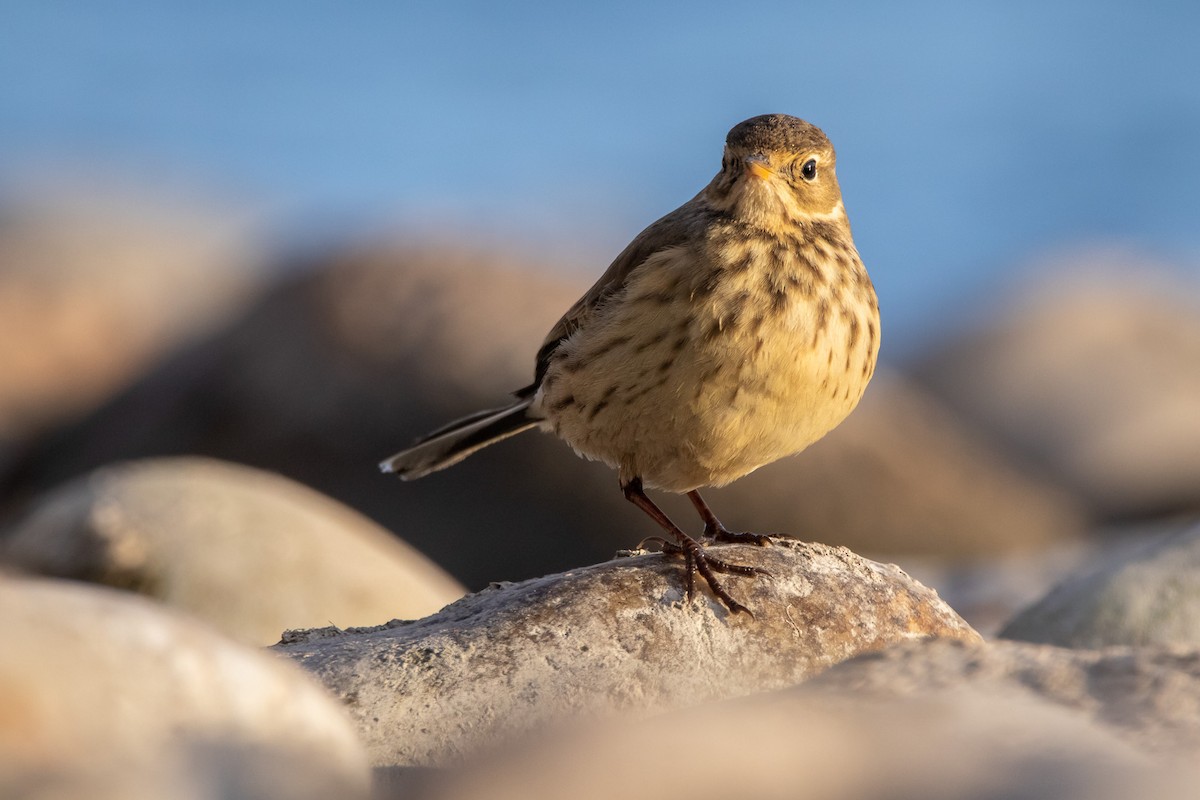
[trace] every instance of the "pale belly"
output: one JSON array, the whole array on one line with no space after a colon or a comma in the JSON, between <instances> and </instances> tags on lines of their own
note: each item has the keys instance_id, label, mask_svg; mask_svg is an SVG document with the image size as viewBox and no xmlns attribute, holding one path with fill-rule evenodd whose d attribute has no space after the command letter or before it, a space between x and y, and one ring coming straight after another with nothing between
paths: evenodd
<instances>
[{"instance_id":1,"label":"pale belly","mask_svg":"<svg viewBox=\"0 0 1200 800\"><path fill-rule=\"evenodd\" d=\"M658 312L631 304L565 343L535 403L552 430L581 454L618 468L622 480L640 477L647 486L678 492L726 484L764 465L802 450L837 426L856 406L874 370L877 347L877 316L871 294L871 303L853 302L798 302L778 314L751 297L737 316L693 312L673 319L666 302Z\"/></svg>"}]
</instances>

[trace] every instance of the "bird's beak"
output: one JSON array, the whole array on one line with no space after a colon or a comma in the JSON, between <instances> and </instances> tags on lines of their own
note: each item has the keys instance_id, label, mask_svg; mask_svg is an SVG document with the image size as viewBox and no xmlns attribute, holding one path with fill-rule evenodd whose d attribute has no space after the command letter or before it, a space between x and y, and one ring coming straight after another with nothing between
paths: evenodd
<instances>
[{"instance_id":1,"label":"bird's beak","mask_svg":"<svg viewBox=\"0 0 1200 800\"><path fill-rule=\"evenodd\" d=\"M744 162L749 173L760 180L766 180L774 176L774 171L768 166L769 162L764 156L758 155L753 155L745 158Z\"/></svg>"}]
</instances>

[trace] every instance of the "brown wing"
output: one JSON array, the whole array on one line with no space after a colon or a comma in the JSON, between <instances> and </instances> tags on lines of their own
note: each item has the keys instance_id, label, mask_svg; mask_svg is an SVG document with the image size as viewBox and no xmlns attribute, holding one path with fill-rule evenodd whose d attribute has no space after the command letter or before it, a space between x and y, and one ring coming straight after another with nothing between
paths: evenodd
<instances>
[{"instance_id":1,"label":"brown wing","mask_svg":"<svg viewBox=\"0 0 1200 800\"><path fill-rule=\"evenodd\" d=\"M534 394L542 381L552 354L562 342L587 321L598 306L622 288L633 271L657 252L684 243L699 217L696 206L703 202L700 195L657 221L644 230L622 251L598 280L563 316L550 331L538 352L534 382L516 393L520 398Z\"/></svg>"}]
</instances>

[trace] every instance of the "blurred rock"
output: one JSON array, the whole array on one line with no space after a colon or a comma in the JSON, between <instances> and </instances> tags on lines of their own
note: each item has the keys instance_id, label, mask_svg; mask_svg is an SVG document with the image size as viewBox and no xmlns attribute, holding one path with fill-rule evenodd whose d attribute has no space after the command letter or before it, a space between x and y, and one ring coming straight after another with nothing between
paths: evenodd
<instances>
[{"instance_id":1,"label":"blurred rock","mask_svg":"<svg viewBox=\"0 0 1200 800\"><path fill-rule=\"evenodd\" d=\"M622 497L611 469L580 459L552 437L531 432L482 452L462 464L408 486L376 473L375 463L416 436L458 415L503 402L507 392L531 381L534 355L545 333L588 284L588 278L554 278L514 256L433 245L350 250L299 270L229 330L176 357L89 421L50 439L0 480L11 496L41 491L112 460L198 452L283 473L345 502L395 530L473 588L501 578L525 578L600 560L658 530ZM1072 500L993 452L989 443L900 376L882 370L860 408L842 427L799 457L767 467L712 496L715 511L732 527L823 538L877 553L989 554L1033 547L1076 533L1081 522ZM667 511L692 530L699 526L686 500L660 496Z\"/></svg>"},{"instance_id":2,"label":"blurred rock","mask_svg":"<svg viewBox=\"0 0 1200 800\"><path fill-rule=\"evenodd\" d=\"M276 649L311 671L351 711L376 767L436 766L563 718L621 713L634 716L791 685L857 653L877 649L898 640L941 635L979 642L979 636L933 594L894 566L867 561L845 549L780 540L771 547L734 545L710 548L726 561L768 569L770 576L726 577L728 590L754 611L754 616L732 615L707 595L683 605L682 561L655 554L626 558L471 595L424 620L346 632L319 630L289 635Z\"/></svg>"},{"instance_id":3,"label":"blurred rock","mask_svg":"<svg viewBox=\"0 0 1200 800\"><path fill-rule=\"evenodd\" d=\"M938 592L940 597L986 638L991 638L1020 611L1042 597L1067 574L1094 557L1101 545L1095 537L1088 537L1027 551L993 555L974 559L950 560L934 557L904 557L903 567L910 575Z\"/></svg>"},{"instance_id":4,"label":"blurred rock","mask_svg":"<svg viewBox=\"0 0 1200 800\"><path fill-rule=\"evenodd\" d=\"M0 628L4 633L0 665L0 796L31 798L259 798L365 798L370 777L362 748L342 710L300 671L266 654L228 641L202 625L127 594L66 582L0 578Z\"/></svg>"},{"instance_id":5,"label":"blurred rock","mask_svg":"<svg viewBox=\"0 0 1200 800\"><path fill-rule=\"evenodd\" d=\"M1024 292L996 311L990 324L931 355L917 369L923 380L954 409L1012 447L1059 483L1084 498L1092 512L1102 518L1149 516L1200 508L1200 367L1200 288L1136 259L1101 254L1081 260L1088 267L1049 265L1038 271L1055 275L1031 280Z\"/></svg>"},{"instance_id":6,"label":"blurred rock","mask_svg":"<svg viewBox=\"0 0 1200 800\"><path fill-rule=\"evenodd\" d=\"M281 476L238 465L197 458L147 460L105 468L54 491L40 500L26 519L0 543L0 559L11 566L45 575L92 581L139 592L198 617L240 641L252 644L274 644L286 628L333 624L344 626L378 623L398 617L415 619L429 614L460 597L466 590L420 553L349 508Z\"/></svg>"},{"instance_id":7,"label":"blurred rock","mask_svg":"<svg viewBox=\"0 0 1200 800\"><path fill-rule=\"evenodd\" d=\"M1099 651L1070 650L1044 645L1000 641L983 646L948 641L900 643L881 652L866 654L838 665L805 685L811 691L855 698L864 703L929 695L965 688L995 696L1024 696L1059 705L1083 716L1094 726L1108 728L1141 751L1195 762L1200 752L1200 650L1110 648Z\"/></svg>"},{"instance_id":8,"label":"blurred rock","mask_svg":"<svg viewBox=\"0 0 1200 800\"><path fill-rule=\"evenodd\" d=\"M1068 578L1043 598L1015 616L1001 631L1001 636L1011 639L1081 648L1094 648L1112 645L1146 645L1200 648L1200 524L1195 524L1149 542L1133 550L1123 546L1099 565Z\"/></svg>"},{"instance_id":9,"label":"blurred rock","mask_svg":"<svg viewBox=\"0 0 1200 800\"><path fill-rule=\"evenodd\" d=\"M772 464L727 488L712 493L712 504L731 528L743 520L762 530L779 530L801 537L829 533L831 542L871 553L932 555L961 558L1040 550L1053 543L1069 541L1082 534L1084 518L1078 503L1070 495L1022 471L980 435L905 376L887 369L879 370L858 409L841 426L799 456Z\"/></svg>"},{"instance_id":10,"label":"blurred rock","mask_svg":"<svg viewBox=\"0 0 1200 800\"><path fill-rule=\"evenodd\" d=\"M253 222L246 215L112 192L101 196L55 196L4 208L0 222L0 443L23 443L50 426L92 410L172 347L228 318L259 283L265 254L253 235Z\"/></svg>"},{"instance_id":11,"label":"blurred rock","mask_svg":"<svg viewBox=\"0 0 1200 800\"><path fill-rule=\"evenodd\" d=\"M687 710L640 721L621 720L519 742L495 756L437 776L420 792L388 796L446 800L486 797L496 800L555 798L653 800L730 797L764 800L895 800L906 797L927 800L1125 800L1133 797L1157 800L1184 800L1195 796L1196 770L1179 765L1154 763L1102 727L1089 724L1083 715L1022 693L982 690L970 684L908 696L891 695L860 700L855 695L812 691L806 686Z\"/></svg>"},{"instance_id":12,"label":"blurred rock","mask_svg":"<svg viewBox=\"0 0 1200 800\"><path fill-rule=\"evenodd\" d=\"M587 484L598 475L623 507L614 477L601 465L584 463L548 436L528 435L484 454L459 468L409 487L378 472L377 462L429 428L498 400L532 378L533 355L546 332L578 292L517 264L487 253L442 247L403 249L385 248L343 252L315 265L296 264L279 272L289 276L230 329L176 356L84 423L59 432L9 471L4 484L10 496L26 497L110 462L157 455L200 454L253 465L282 473L367 513L466 580L482 586L490 580L598 560L641 536L615 536L613 524L577 508ZM583 534L566 538L560 533L564 519L579 519ZM621 507L616 518L637 519L641 512ZM469 531L489 531L489 538L473 542ZM581 550L593 554L589 560L570 558Z\"/></svg>"}]
</instances>

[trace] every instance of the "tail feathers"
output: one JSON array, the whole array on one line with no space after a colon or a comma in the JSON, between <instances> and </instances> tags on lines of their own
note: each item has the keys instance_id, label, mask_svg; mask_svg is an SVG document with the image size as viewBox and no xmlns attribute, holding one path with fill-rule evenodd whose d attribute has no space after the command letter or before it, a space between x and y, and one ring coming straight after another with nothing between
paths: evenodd
<instances>
[{"instance_id":1,"label":"tail feathers","mask_svg":"<svg viewBox=\"0 0 1200 800\"><path fill-rule=\"evenodd\" d=\"M538 420L529 417L527 413L532 399L526 398L508 407L479 412L446 425L419 439L415 444L380 463L380 469L386 473L394 473L404 480L419 478L457 463L482 448L538 425Z\"/></svg>"}]
</instances>

